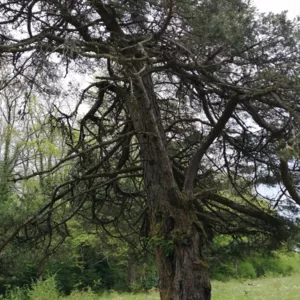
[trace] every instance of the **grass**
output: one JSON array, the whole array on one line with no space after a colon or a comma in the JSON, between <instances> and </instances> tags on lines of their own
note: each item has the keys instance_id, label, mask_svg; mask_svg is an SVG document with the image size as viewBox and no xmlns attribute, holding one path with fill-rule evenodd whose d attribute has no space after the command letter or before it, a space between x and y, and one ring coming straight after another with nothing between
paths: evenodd
<instances>
[{"instance_id":1,"label":"grass","mask_svg":"<svg viewBox=\"0 0 300 300\"><path fill-rule=\"evenodd\" d=\"M293 300L300 299L300 275L294 275L294 276L278 278L266 278L254 280L246 280L242 282L236 281L231 281L226 283L220 282L212 282L213 287L212 298L214 300L282 300Z\"/></svg>"},{"instance_id":2,"label":"grass","mask_svg":"<svg viewBox=\"0 0 300 300\"><path fill-rule=\"evenodd\" d=\"M226 283L215 281L212 282L213 291L212 292L212 299L215 300L293 300L300 299L300 275L293 275L295 276L285 277L263 278L256 280L232 281ZM152 291L147 294L119 294L115 293L103 295L97 298L86 298L82 297L74 298L72 297L64 299L68 300L78 300L76 299L89 300L95 299L108 300L159 300L159 294Z\"/></svg>"},{"instance_id":3,"label":"grass","mask_svg":"<svg viewBox=\"0 0 300 300\"><path fill-rule=\"evenodd\" d=\"M284 277L264 278L256 280L232 281L225 283L223 282L213 281L212 284L213 289L212 294L212 300L293 300L300 299L300 275L298 274L288 277ZM55 280L51 278L43 282L34 284L28 294L30 300L114 300L159 300L159 294L154 290L147 293L141 294L124 293L120 294L115 292L110 293L106 292L100 295L92 292L93 291L83 292L75 291L69 296L60 296L55 286ZM0 298L1 299L20 300L27 299L29 298L24 298L24 294L19 290L15 290L8 294L6 298Z\"/></svg>"},{"instance_id":4,"label":"grass","mask_svg":"<svg viewBox=\"0 0 300 300\"><path fill-rule=\"evenodd\" d=\"M61 299L66 300L94 300L98 299L103 300L160 300L159 295L156 291L151 291L147 293L134 294L130 293L124 293L120 294L115 292L109 293L105 293L99 296L100 295L93 295L90 293L89 295L85 293L75 292L69 296Z\"/></svg>"}]
</instances>

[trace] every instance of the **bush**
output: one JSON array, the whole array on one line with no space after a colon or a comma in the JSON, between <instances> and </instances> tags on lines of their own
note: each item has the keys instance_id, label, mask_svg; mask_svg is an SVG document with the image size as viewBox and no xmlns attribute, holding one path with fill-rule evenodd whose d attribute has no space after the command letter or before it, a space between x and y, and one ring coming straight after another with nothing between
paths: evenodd
<instances>
[{"instance_id":1,"label":"bush","mask_svg":"<svg viewBox=\"0 0 300 300\"><path fill-rule=\"evenodd\" d=\"M294 273L300 273L300 258L299 254L291 254L289 255L281 253L275 252L276 253L262 255L254 254L247 258L239 259L238 266L238 272L236 272L235 267L235 263L233 258L222 261L219 260L211 263L211 268L210 270L212 279L220 281L227 281L233 278L247 278L252 279L257 278L263 276L270 276L277 275L288 276Z\"/></svg>"},{"instance_id":2,"label":"bush","mask_svg":"<svg viewBox=\"0 0 300 300\"><path fill-rule=\"evenodd\" d=\"M257 277L275 275L279 275L286 276L291 275L294 271L294 269L292 261L296 259L297 261L297 256L296 258L295 256L293 260L289 260L283 255L278 255L274 254L276 255L264 256L259 257L257 256L252 259L252 263L256 271L256 273Z\"/></svg>"},{"instance_id":3,"label":"bush","mask_svg":"<svg viewBox=\"0 0 300 300\"><path fill-rule=\"evenodd\" d=\"M60 294L58 290L55 278L55 276L53 276L43 281L38 281L32 284L30 289L27 291L27 295L30 300L37 300L35 299L44 300L49 300L49 299L53 300L57 300L60 298Z\"/></svg>"},{"instance_id":4,"label":"bush","mask_svg":"<svg viewBox=\"0 0 300 300\"><path fill-rule=\"evenodd\" d=\"M234 277L235 275L235 271L233 263L223 263L219 262L211 265L210 273L212 279L220 281L227 281Z\"/></svg>"},{"instance_id":5,"label":"bush","mask_svg":"<svg viewBox=\"0 0 300 300\"><path fill-rule=\"evenodd\" d=\"M238 268L238 272L237 277L244 278L253 279L257 277L256 271L253 265L250 261L241 261L239 264Z\"/></svg>"},{"instance_id":6,"label":"bush","mask_svg":"<svg viewBox=\"0 0 300 300\"><path fill-rule=\"evenodd\" d=\"M0 295L0 299L13 300L28 300L28 298L25 292L25 290L17 287L17 288L12 289L8 289L6 292L5 297L3 296L1 297Z\"/></svg>"}]
</instances>

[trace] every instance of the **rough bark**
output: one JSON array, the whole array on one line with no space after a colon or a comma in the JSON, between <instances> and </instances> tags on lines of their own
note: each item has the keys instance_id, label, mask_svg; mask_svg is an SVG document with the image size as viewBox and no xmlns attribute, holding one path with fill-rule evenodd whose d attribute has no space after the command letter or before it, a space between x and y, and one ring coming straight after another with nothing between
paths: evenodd
<instances>
[{"instance_id":1,"label":"rough bark","mask_svg":"<svg viewBox=\"0 0 300 300\"><path fill-rule=\"evenodd\" d=\"M205 234L197 220L192 207L192 201L178 189L173 175L171 162L169 158L165 144L165 137L153 88L151 76L145 76L137 81L134 87L134 95L129 96L126 103L132 119L140 147L140 154L143 161L144 175L144 181L150 214L150 224L152 240L157 262L158 269L160 294L162 300L206 300L211 299L211 288L208 273L208 267L202 255L201 250L204 246Z\"/></svg>"},{"instance_id":2,"label":"rough bark","mask_svg":"<svg viewBox=\"0 0 300 300\"><path fill-rule=\"evenodd\" d=\"M208 267L202 255L201 250L203 246L203 236L201 236L201 231L194 219L193 214L184 209L173 209L174 217L170 216L165 219L165 239L162 239L161 245L156 246L155 250L160 281L159 282L160 294L162 300L188 300L204 300L211 299L211 288L208 273ZM173 219L174 229L168 228ZM170 245L163 245L168 241L172 241Z\"/></svg>"}]
</instances>

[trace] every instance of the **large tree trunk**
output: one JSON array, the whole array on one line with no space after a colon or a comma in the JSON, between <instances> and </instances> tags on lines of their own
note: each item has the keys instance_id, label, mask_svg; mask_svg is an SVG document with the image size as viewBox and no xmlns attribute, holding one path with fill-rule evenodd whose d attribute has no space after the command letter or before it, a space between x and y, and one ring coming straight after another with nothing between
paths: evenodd
<instances>
[{"instance_id":1,"label":"large tree trunk","mask_svg":"<svg viewBox=\"0 0 300 300\"><path fill-rule=\"evenodd\" d=\"M150 223L152 242L156 256L159 279L159 284L161 299L166 300L207 300L211 298L211 288L208 273L208 267L202 255L201 250L204 246L205 234L194 213L190 199L180 191L175 181L172 170L172 165L166 149L166 139L162 124L158 106L153 88L151 76L135 79L134 94L127 98L127 106L131 116L140 146L140 154L143 161L144 171L144 181L150 213Z\"/></svg>"},{"instance_id":2,"label":"large tree trunk","mask_svg":"<svg viewBox=\"0 0 300 300\"><path fill-rule=\"evenodd\" d=\"M208 273L208 267L201 253L202 243L201 229L198 226L192 213L188 213L188 209L173 209L173 214L165 218L165 233L162 237L161 244L156 246L155 249L159 278L159 286L161 299L166 300L181 300L185 299L196 300L204 300L211 299L211 288Z\"/></svg>"}]
</instances>

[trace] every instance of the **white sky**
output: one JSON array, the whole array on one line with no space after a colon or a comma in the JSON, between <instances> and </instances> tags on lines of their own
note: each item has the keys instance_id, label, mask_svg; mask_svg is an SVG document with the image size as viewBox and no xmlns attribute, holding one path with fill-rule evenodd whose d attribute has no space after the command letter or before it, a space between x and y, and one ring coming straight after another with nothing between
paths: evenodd
<instances>
[{"instance_id":1,"label":"white sky","mask_svg":"<svg viewBox=\"0 0 300 300\"><path fill-rule=\"evenodd\" d=\"M300 1L298 0L252 0L252 1L257 8L262 12L269 12L271 11L275 13L279 13L285 10L288 10L288 17L293 18L300 14Z\"/></svg>"}]
</instances>

